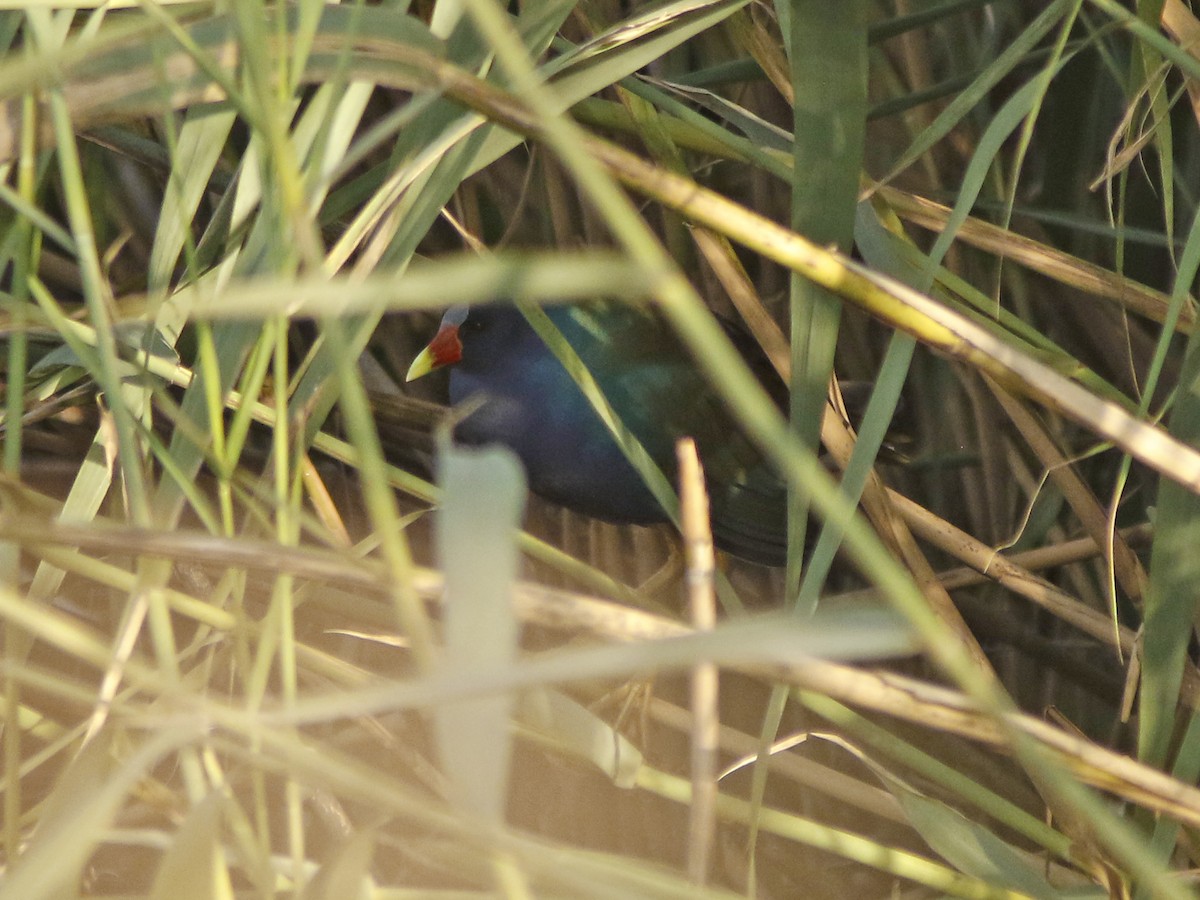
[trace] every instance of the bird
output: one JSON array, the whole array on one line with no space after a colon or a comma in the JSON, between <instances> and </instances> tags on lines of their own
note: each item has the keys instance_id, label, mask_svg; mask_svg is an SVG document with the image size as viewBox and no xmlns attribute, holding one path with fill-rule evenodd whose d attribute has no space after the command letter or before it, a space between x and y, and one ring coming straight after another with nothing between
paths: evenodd
<instances>
[{"instance_id":1,"label":"bird","mask_svg":"<svg viewBox=\"0 0 1200 900\"><path fill-rule=\"evenodd\" d=\"M591 517L615 523L650 524L668 521L668 516L579 386L515 305L499 302L467 307L448 308L435 336L413 361L405 379L410 382L441 366L450 366L449 399L456 406L474 398L475 405L455 427L454 440L467 445L499 444L512 449L524 465L530 489L537 495ZM590 371L614 411L673 484L677 473L675 442L684 435L694 439L705 473L710 500L714 544L728 553L761 565L780 566L786 562L787 489L783 480L741 430L669 327L650 310L614 301L599 301L546 307L547 314ZM786 402L786 388L757 345L743 334L737 342L780 407Z\"/></svg>"}]
</instances>

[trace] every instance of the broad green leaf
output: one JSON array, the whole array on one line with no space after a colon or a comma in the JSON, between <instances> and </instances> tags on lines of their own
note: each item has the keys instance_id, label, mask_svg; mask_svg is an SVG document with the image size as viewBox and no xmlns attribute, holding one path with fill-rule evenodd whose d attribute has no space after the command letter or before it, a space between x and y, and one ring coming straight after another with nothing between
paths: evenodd
<instances>
[{"instance_id":1,"label":"broad green leaf","mask_svg":"<svg viewBox=\"0 0 1200 900\"><path fill-rule=\"evenodd\" d=\"M84 748L57 781L39 816L39 826L17 862L9 868L0 887L0 900L53 900L75 894L85 864L98 843L102 840L130 791L164 756L178 746L182 736L176 731L163 729L123 759L115 759L111 733L102 732Z\"/></svg>"},{"instance_id":2,"label":"broad green leaf","mask_svg":"<svg viewBox=\"0 0 1200 900\"><path fill-rule=\"evenodd\" d=\"M231 881L229 864L222 840L222 810L226 800L218 791L195 805L174 835L173 841L162 857L149 896L153 900L233 900L234 892Z\"/></svg>"},{"instance_id":3,"label":"broad green leaf","mask_svg":"<svg viewBox=\"0 0 1200 900\"><path fill-rule=\"evenodd\" d=\"M446 578L446 601L443 630L445 650L440 665L464 680L511 665L516 659L519 631L513 608L513 589L519 558L514 538L523 511L526 493L525 477L516 456L504 448L475 449L454 447L446 433L439 449L439 474L444 496L437 524L439 554ZM439 753L446 773L456 787L456 800L493 822L503 821L511 750L509 719L514 699L508 692L495 690L486 678L479 677L476 697L439 705L434 716Z\"/></svg>"}]
</instances>

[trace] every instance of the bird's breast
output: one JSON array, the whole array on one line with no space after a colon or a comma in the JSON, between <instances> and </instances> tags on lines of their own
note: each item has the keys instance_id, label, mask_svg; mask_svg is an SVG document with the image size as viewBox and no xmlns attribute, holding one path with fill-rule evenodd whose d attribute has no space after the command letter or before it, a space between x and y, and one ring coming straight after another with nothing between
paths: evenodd
<instances>
[{"instance_id":1,"label":"bird's breast","mask_svg":"<svg viewBox=\"0 0 1200 900\"><path fill-rule=\"evenodd\" d=\"M591 516L613 522L646 524L666 520L664 512L583 394L571 381L569 385L574 397L558 384L558 393L551 395L543 385L490 379L488 384L473 383L470 378L451 378L451 398L454 403L477 403L478 407L457 426L454 434L459 441L475 445L500 444L513 450L523 463L531 488L537 495Z\"/></svg>"}]
</instances>

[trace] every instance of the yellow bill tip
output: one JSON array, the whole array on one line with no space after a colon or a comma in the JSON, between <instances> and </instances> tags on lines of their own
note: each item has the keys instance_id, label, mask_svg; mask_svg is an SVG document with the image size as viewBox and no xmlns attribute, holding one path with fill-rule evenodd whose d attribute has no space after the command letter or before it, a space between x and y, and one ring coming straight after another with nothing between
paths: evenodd
<instances>
[{"instance_id":1,"label":"yellow bill tip","mask_svg":"<svg viewBox=\"0 0 1200 900\"><path fill-rule=\"evenodd\" d=\"M434 351L428 345L424 350L414 358L406 374L405 379L406 383L411 382L428 374L437 366L437 362Z\"/></svg>"}]
</instances>

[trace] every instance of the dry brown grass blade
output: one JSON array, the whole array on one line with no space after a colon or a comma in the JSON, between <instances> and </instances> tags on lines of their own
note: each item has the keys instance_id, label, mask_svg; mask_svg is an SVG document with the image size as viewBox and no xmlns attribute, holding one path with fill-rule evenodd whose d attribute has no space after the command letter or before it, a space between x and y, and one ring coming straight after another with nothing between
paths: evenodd
<instances>
[{"instance_id":1,"label":"dry brown grass blade","mask_svg":"<svg viewBox=\"0 0 1200 900\"><path fill-rule=\"evenodd\" d=\"M993 382L989 381L993 394L1062 492L1083 526L1099 547L1111 547L1111 556L1116 579L1131 600L1139 604L1143 601L1147 582L1147 575L1136 554L1118 535L1114 535L1109 526L1109 517L1105 508L1070 465L1070 461L1059 450L1048 432L1030 410Z\"/></svg>"},{"instance_id":2,"label":"dry brown grass blade","mask_svg":"<svg viewBox=\"0 0 1200 900\"><path fill-rule=\"evenodd\" d=\"M751 669L750 673L813 690L855 706L898 717L932 729L946 731L1000 748L1009 746L1005 730L989 717L973 711L971 703L961 693L904 676L867 671L836 663L816 661L794 666ZM1025 714L1011 716L1007 722L1054 752L1085 782L1183 821L1200 826L1200 790L1114 751ZM580 595L525 585L517 596L521 616L529 621L574 632L581 630L615 640L650 640L682 635L691 631L685 625ZM436 576L431 576L422 589L436 588Z\"/></svg>"},{"instance_id":3,"label":"dry brown grass blade","mask_svg":"<svg viewBox=\"0 0 1200 900\"><path fill-rule=\"evenodd\" d=\"M900 517L894 514L888 502L884 482L873 469L864 488L861 502L876 530L895 557L903 561L928 599L931 606L953 631L968 650L981 671L992 671L991 664L949 595L937 580L936 575ZM769 315L726 238L707 229L698 228L692 233L743 319L783 380L790 382L791 358L787 341L777 323ZM854 435L832 402L827 405L821 431L822 443L843 470L848 464L854 447Z\"/></svg>"},{"instance_id":4,"label":"dry brown grass blade","mask_svg":"<svg viewBox=\"0 0 1200 900\"><path fill-rule=\"evenodd\" d=\"M986 577L1023 596L1075 627L1110 646L1114 644L1114 634L1120 634L1121 651L1132 653L1136 635L1126 627L1114 632L1114 624L1108 616L1088 606L1061 589L1021 567L1017 562L974 538L950 523L932 514L903 495L891 491L892 504L916 534Z\"/></svg>"},{"instance_id":5,"label":"dry brown grass blade","mask_svg":"<svg viewBox=\"0 0 1200 900\"><path fill-rule=\"evenodd\" d=\"M968 217L956 234L957 238L967 244L1023 266L1073 288L1114 302L1129 311L1161 324L1167 316L1170 297L1164 293L1030 238L973 217ZM951 210L942 204L890 186L882 186L875 190L902 219L939 233L947 223ZM1196 323L1195 300L1190 298L1180 313L1177 329L1189 333Z\"/></svg>"},{"instance_id":6,"label":"dry brown grass blade","mask_svg":"<svg viewBox=\"0 0 1200 900\"><path fill-rule=\"evenodd\" d=\"M885 791L823 764L796 754L780 753L769 755L766 761L772 772L803 786L823 793L863 811L901 825L909 824L894 796ZM721 725L719 731L720 750L732 756L748 758L756 756L759 750L759 739L727 725ZM687 733L693 726L693 716L686 710L659 698L653 698L650 704L650 713L653 719L680 733Z\"/></svg>"},{"instance_id":7,"label":"dry brown grass blade","mask_svg":"<svg viewBox=\"0 0 1200 900\"><path fill-rule=\"evenodd\" d=\"M1166 0L1163 6L1160 19L1165 30L1174 37L1181 47L1194 57L1200 58L1200 23L1185 4L1180 0ZM1194 116L1200 122L1200 85L1188 77L1186 84Z\"/></svg>"},{"instance_id":8,"label":"dry brown grass blade","mask_svg":"<svg viewBox=\"0 0 1200 900\"><path fill-rule=\"evenodd\" d=\"M707 663L695 667L691 673L690 693L693 722L691 733L691 767L692 801L689 818L688 871L693 882L704 885L709 879L716 829L716 807L718 796L716 757L719 740L719 714L718 710L719 670L714 664ZM711 630L716 624L716 563L709 510L709 503L699 456L693 439L684 438L676 445L679 464L680 523L685 549L689 617L693 628L700 631Z\"/></svg>"}]
</instances>

